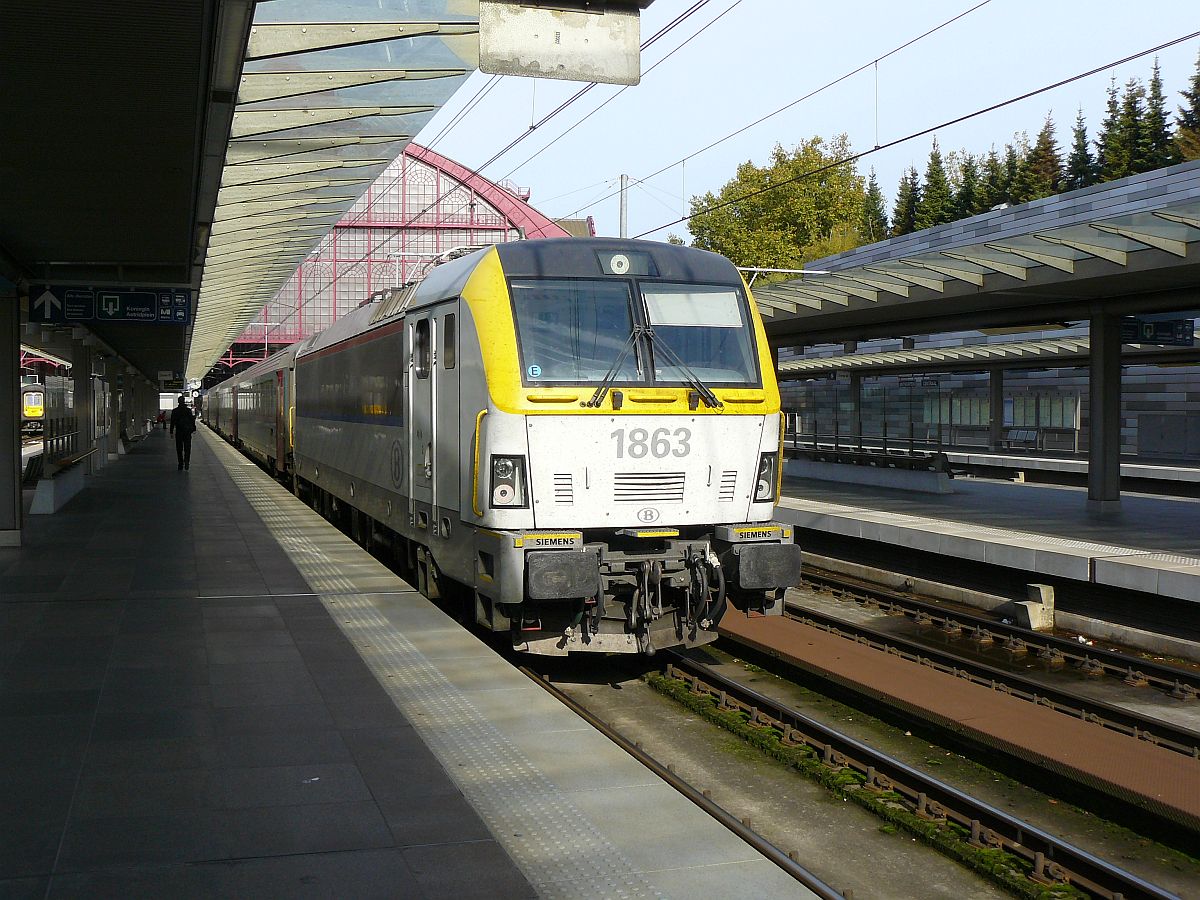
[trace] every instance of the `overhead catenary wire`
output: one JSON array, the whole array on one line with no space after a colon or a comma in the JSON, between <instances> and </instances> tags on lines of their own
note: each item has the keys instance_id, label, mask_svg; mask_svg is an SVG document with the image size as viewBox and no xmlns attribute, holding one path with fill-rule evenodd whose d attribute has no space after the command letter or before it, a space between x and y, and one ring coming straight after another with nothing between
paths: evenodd
<instances>
[{"instance_id":1,"label":"overhead catenary wire","mask_svg":"<svg viewBox=\"0 0 1200 900\"><path fill-rule=\"evenodd\" d=\"M867 62L810 91L767 114L746 124L673 162L633 182L643 182L690 160L830 89L864 71L908 48L988 5L992 0L983 0L978 3ZM571 219L592 206L611 198L616 194L611 194L554 220ZM878 144L878 132L875 138Z\"/></svg>"},{"instance_id":2,"label":"overhead catenary wire","mask_svg":"<svg viewBox=\"0 0 1200 900\"><path fill-rule=\"evenodd\" d=\"M586 85L530 126L482 164L469 170L475 174L480 174L483 170L596 87L596 82ZM368 250L360 257L346 264L346 268L352 268L367 260L376 251L384 249L398 236L405 238L395 252L402 253L412 240L406 233L410 226L435 207L458 188L457 184L443 192L422 209L397 227L396 234L379 246ZM654 34L640 45L640 50L644 51L706 6L712 0L698 0L663 26ZM473 109L496 84L501 76L493 76L467 103ZM433 141L426 145L430 148L465 118L466 112L462 112L436 135ZM358 221L369 212L384 192L377 192L356 216ZM314 294L309 300L322 296L334 285L331 281ZM300 314L298 309L288 317Z\"/></svg>"},{"instance_id":3,"label":"overhead catenary wire","mask_svg":"<svg viewBox=\"0 0 1200 900\"><path fill-rule=\"evenodd\" d=\"M1052 83L966 114L929 126L861 152L849 155L798 175L775 182L769 185L720 202L638 234L636 238L644 237L668 227L688 221L697 216L718 210L819 174L946 128L1036 96L1199 37L1200 31L1196 31Z\"/></svg>"}]
</instances>

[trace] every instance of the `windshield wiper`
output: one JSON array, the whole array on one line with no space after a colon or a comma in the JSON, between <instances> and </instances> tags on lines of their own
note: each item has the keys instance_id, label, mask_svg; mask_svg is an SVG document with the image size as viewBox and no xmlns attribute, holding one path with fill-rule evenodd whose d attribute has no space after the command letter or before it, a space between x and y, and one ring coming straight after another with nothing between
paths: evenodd
<instances>
[{"instance_id":1,"label":"windshield wiper","mask_svg":"<svg viewBox=\"0 0 1200 900\"><path fill-rule=\"evenodd\" d=\"M590 399L583 404L585 407L594 408L599 407L620 370L625 359L643 332L650 332L645 326L633 325L629 336L612 365Z\"/></svg>"},{"instance_id":2,"label":"windshield wiper","mask_svg":"<svg viewBox=\"0 0 1200 900\"><path fill-rule=\"evenodd\" d=\"M708 408L723 408L723 404L709 387L705 385L692 369L683 361L665 341L654 332L652 328L646 327L645 331L654 346L660 349L669 364L677 368L684 375L684 379L697 393Z\"/></svg>"}]
</instances>

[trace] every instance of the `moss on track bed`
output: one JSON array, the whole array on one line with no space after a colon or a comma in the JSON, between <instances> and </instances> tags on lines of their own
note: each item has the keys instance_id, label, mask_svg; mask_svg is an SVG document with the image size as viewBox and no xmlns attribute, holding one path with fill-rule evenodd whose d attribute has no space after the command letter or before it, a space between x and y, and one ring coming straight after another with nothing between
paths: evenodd
<instances>
[{"instance_id":1,"label":"moss on track bed","mask_svg":"<svg viewBox=\"0 0 1200 900\"><path fill-rule=\"evenodd\" d=\"M918 817L903 804L899 794L864 789L864 776L849 769L832 768L824 764L810 748L784 744L779 730L750 723L748 715L740 711L720 710L714 697L694 694L685 682L657 673L649 673L645 679L651 687L705 719L739 737L765 755L799 772L823 786L833 795L853 802L884 820L883 829L901 831L936 849L1019 897L1040 900L1072 900L1088 896L1070 885L1045 885L1030 880L1031 865L1021 858L1001 850L976 847L969 843L969 833L954 823L937 823Z\"/></svg>"}]
</instances>

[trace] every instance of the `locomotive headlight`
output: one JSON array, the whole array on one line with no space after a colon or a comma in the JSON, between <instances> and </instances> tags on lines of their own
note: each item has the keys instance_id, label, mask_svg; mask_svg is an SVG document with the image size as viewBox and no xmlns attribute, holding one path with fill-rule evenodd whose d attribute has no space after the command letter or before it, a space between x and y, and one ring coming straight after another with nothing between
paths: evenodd
<instances>
[{"instance_id":1,"label":"locomotive headlight","mask_svg":"<svg viewBox=\"0 0 1200 900\"><path fill-rule=\"evenodd\" d=\"M756 476L753 502L769 502L774 500L776 476L777 452L761 453Z\"/></svg>"},{"instance_id":2,"label":"locomotive headlight","mask_svg":"<svg viewBox=\"0 0 1200 900\"><path fill-rule=\"evenodd\" d=\"M525 475L525 456L491 456L491 507L496 508L518 508L527 506Z\"/></svg>"}]
</instances>

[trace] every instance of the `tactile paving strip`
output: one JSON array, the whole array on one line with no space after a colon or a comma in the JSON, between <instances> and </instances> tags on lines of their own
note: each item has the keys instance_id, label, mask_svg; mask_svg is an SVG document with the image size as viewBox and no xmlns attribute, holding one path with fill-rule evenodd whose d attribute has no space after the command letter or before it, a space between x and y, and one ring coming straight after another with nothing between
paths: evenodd
<instances>
[{"instance_id":1,"label":"tactile paving strip","mask_svg":"<svg viewBox=\"0 0 1200 900\"><path fill-rule=\"evenodd\" d=\"M615 897L620 898L665 898L550 780L426 659L423 654L381 615L370 600L310 536L314 530L333 528L255 469L227 465L228 474L309 583L385 689L431 749L499 841L543 898ZM212 438L223 459L238 459L234 451ZM393 576L396 591L407 587ZM356 558L356 564L372 568Z\"/></svg>"}]
</instances>

